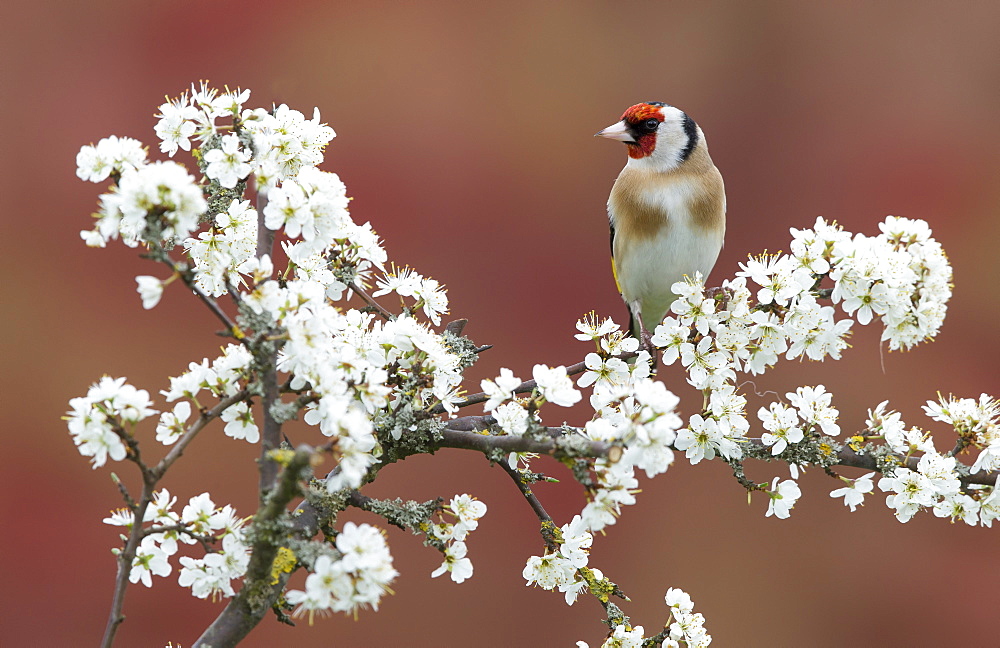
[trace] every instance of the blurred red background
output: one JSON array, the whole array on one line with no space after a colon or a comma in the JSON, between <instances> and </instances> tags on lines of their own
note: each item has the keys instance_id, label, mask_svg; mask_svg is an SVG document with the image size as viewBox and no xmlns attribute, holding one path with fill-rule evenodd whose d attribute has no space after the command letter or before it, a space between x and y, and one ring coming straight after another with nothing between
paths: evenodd
<instances>
[{"instance_id":1,"label":"blurred red background","mask_svg":"<svg viewBox=\"0 0 1000 648\"><path fill-rule=\"evenodd\" d=\"M68 402L106 372L155 393L192 361L217 353L216 321L180 290L170 288L157 310L142 311L133 276L160 272L121 245L89 250L79 240L102 188L76 180L74 158L80 146L114 133L139 138L156 151L153 114L166 93L174 97L196 80L252 88L251 106L286 103L309 114L315 105L337 133L324 166L347 181L355 219L373 222L392 258L448 285L453 317L469 317L468 336L495 346L470 373L470 389L505 365L526 378L534 363L571 364L589 349L572 338L575 320L590 309L623 321L624 311L610 275L604 202L625 157L623 146L590 137L638 100L663 100L682 107L703 126L728 190L728 241L710 283L732 275L747 254L787 246L789 227L810 227L818 214L870 235L887 213L928 220L955 265L955 293L940 339L906 354L879 352L878 329L857 330L843 362L787 363L756 382L758 392L822 383L833 392L846 431L862 424L865 410L888 398L910 424L929 426L947 446L954 438L924 417L919 406L938 393L999 395L998 274L1000 3L605 2L363 3L78 2L13 0L3 25L0 114L5 125L0 186L4 198L3 309L4 481L0 636L4 645L90 645L101 636L110 602L117 532L100 521L120 501L108 472L135 484L130 464L92 470L76 452L61 420ZM838 484L814 470L800 482L804 493L790 520L765 519L762 497L750 503L720 462L690 467L683 460L655 482L644 481L639 501L595 545L592 561L632 597L624 611L653 633L666 617L662 596L670 585L690 592L718 646L994 646L999 554L995 531L951 524L926 513L901 526L876 495L855 515L826 494ZM488 503L489 512L468 543L476 575L463 585L428 577L441 558L413 537L390 528L388 535L400 577L378 613L332 617L291 629L266 619L246 645L440 646L571 645L578 639L601 644L601 607L591 598L567 608L559 594L524 587L520 569L542 547L531 512L504 475L472 452L444 451L392 466L367 492L373 496L424 499L468 491ZM224 604L196 600L176 585L176 572L150 589L130 588L119 646L189 645ZM183 500L205 490L249 515L255 507L254 448L226 440L215 426L175 468L163 484ZM582 509L582 494L558 465L545 464L564 483L537 489L558 523ZM668 370L664 376L690 415L701 401ZM747 471L757 482L788 473L780 465L752 464ZM584 411L550 412L576 424ZM379 523L365 513L348 518Z\"/></svg>"}]
</instances>

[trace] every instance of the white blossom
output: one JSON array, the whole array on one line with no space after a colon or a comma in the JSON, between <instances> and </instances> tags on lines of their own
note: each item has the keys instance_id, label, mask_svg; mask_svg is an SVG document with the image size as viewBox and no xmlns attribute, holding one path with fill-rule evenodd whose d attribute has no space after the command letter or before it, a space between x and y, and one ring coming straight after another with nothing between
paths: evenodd
<instances>
[{"instance_id":1,"label":"white blossom","mask_svg":"<svg viewBox=\"0 0 1000 648\"><path fill-rule=\"evenodd\" d=\"M146 164L146 151L140 142L132 138L124 137L110 136L99 141L96 146L92 145L82 147L76 158L77 166L77 176L83 180L97 183L107 179L113 173L121 174L127 171L134 171Z\"/></svg>"},{"instance_id":2,"label":"white blossom","mask_svg":"<svg viewBox=\"0 0 1000 648\"><path fill-rule=\"evenodd\" d=\"M771 448L772 455L777 455L783 452L789 444L796 444L804 439L803 430L797 426L797 418L795 410L780 403L771 403L767 409L763 407L758 410L758 417L761 421L763 426L769 432L762 434L761 439L763 443Z\"/></svg>"},{"instance_id":3,"label":"white blossom","mask_svg":"<svg viewBox=\"0 0 1000 648\"><path fill-rule=\"evenodd\" d=\"M466 543L461 541L456 541L447 546L445 550L445 559L441 566L432 572L431 576L436 577L449 572L453 581L457 583L462 583L473 575L473 566L471 560L466 557L467 551Z\"/></svg>"},{"instance_id":4,"label":"white blossom","mask_svg":"<svg viewBox=\"0 0 1000 648\"><path fill-rule=\"evenodd\" d=\"M596 315L593 311L576 323L576 327L579 332L574 337L579 340L584 341L595 341L619 329L618 325L610 318L606 318L599 323Z\"/></svg>"},{"instance_id":5,"label":"white blossom","mask_svg":"<svg viewBox=\"0 0 1000 648\"><path fill-rule=\"evenodd\" d=\"M171 445L179 439L186 430L185 424L191 414L191 404L187 401L181 401L175 405L172 411L162 413L159 420L156 430L156 440L165 445Z\"/></svg>"},{"instance_id":6,"label":"white blossom","mask_svg":"<svg viewBox=\"0 0 1000 648\"><path fill-rule=\"evenodd\" d=\"M540 364L533 367L533 376L540 394L549 402L565 407L571 406L580 400L582 396L573 386L572 380L568 377L565 367L561 366L552 368Z\"/></svg>"},{"instance_id":7,"label":"white blossom","mask_svg":"<svg viewBox=\"0 0 1000 648\"><path fill-rule=\"evenodd\" d=\"M170 574L172 569L165 552L157 546L153 537L147 535L136 549L135 559L133 559L128 581L135 583L140 582L147 587L152 587L152 576L166 576Z\"/></svg>"},{"instance_id":8,"label":"white blossom","mask_svg":"<svg viewBox=\"0 0 1000 648\"><path fill-rule=\"evenodd\" d=\"M238 440L242 439L250 443L256 443L260 438L259 430L253 420L252 413L246 402L240 402L231 406L222 412L221 418L226 424L224 429L225 435Z\"/></svg>"},{"instance_id":9,"label":"white blossom","mask_svg":"<svg viewBox=\"0 0 1000 648\"><path fill-rule=\"evenodd\" d=\"M886 501L887 506L895 510L895 515L900 522L907 522L923 507L932 507L935 503L935 489L930 479L916 471L901 467L896 469L895 474L882 477L879 481L878 486L884 492L891 492Z\"/></svg>"},{"instance_id":10,"label":"white blossom","mask_svg":"<svg viewBox=\"0 0 1000 648\"><path fill-rule=\"evenodd\" d=\"M835 490L830 493L830 497L843 497L845 505L849 507L853 513L859 505L863 505L864 495L872 492L874 487L872 479L875 473L873 472L853 480L845 480L850 485Z\"/></svg>"},{"instance_id":11,"label":"white blossom","mask_svg":"<svg viewBox=\"0 0 1000 648\"><path fill-rule=\"evenodd\" d=\"M206 176L219 182L221 186L228 188L234 188L238 182L248 176L252 168L248 162L250 158L250 154L240 148L239 137L234 133L221 138L220 147L211 149L204 153L204 160L207 164L205 172Z\"/></svg>"},{"instance_id":12,"label":"white blossom","mask_svg":"<svg viewBox=\"0 0 1000 648\"><path fill-rule=\"evenodd\" d=\"M481 387L484 393L489 397L484 406L484 410L488 412L493 410L506 401L514 398L514 391L522 382L518 377L514 376L511 370L506 368L501 368L499 376L495 380L485 379L481 382Z\"/></svg>"},{"instance_id":13,"label":"white blossom","mask_svg":"<svg viewBox=\"0 0 1000 648\"><path fill-rule=\"evenodd\" d=\"M479 519L483 517L487 511L487 507L485 503L478 500L467 494L463 494L453 497L447 508L458 517L459 521L454 528L453 536L460 540L464 539L469 532L477 528Z\"/></svg>"},{"instance_id":14,"label":"white blossom","mask_svg":"<svg viewBox=\"0 0 1000 648\"><path fill-rule=\"evenodd\" d=\"M153 309L159 302L163 292L164 282L155 277L146 275L141 275L135 277L137 284L137 291L141 297L143 309Z\"/></svg>"},{"instance_id":15,"label":"white blossom","mask_svg":"<svg viewBox=\"0 0 1000 648\"><path fill-rule=\"evenodd\" d=\"M780 481L779 478L775 477L768 492L770 499L766 517L773 515L780 519L785 519L789 517L791 508L793 508L798 499L802 494L796 482L792 480L788 480Z\"/></svg>"}]
</instances>

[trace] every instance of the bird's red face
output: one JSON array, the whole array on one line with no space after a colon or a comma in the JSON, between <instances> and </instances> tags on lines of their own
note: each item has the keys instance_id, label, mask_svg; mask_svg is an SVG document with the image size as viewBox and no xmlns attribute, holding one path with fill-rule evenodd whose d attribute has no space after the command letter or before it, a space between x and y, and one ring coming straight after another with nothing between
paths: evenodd
<instances>
[{"instance_id":1,"label":"bird's red face","mask_svg":"<svg viewBox=\"0 0 1000 648\"><path fill-rule=\"evenodd\" d=\"M656 132L659 124L663 122L664 118L659 106L648 103L640 103L629 108L622 114L622 122L628 124L629 130L632 131L635 142L628 145L628 155L633 158L640 158L651 154L656 147Z\"/></svg>"},{"instance_id":2,"label":"bird's red face","mask_svg":"<svg viewBox=\"0 0 1000 648\"><path fill-rule=\"evenodd\" d=\"M620 122L601 131L596 135L621 141L627 145L627 150L629 157L637 159L651 155L656 148L657 130L665 118L661 110L663 104L648 102L634 105L627 109L623 114Z\"/></svg>"}]
</instances>

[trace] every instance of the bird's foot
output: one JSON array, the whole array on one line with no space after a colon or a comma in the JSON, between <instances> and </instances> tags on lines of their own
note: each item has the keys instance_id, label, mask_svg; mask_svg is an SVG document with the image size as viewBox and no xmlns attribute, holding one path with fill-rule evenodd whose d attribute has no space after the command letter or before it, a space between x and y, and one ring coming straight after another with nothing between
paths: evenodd
<instances>
[{"instance_id":1,"label":"bird's foot","mask_svg":"<svg viewBox=\"0 0 1000 648\"><path fill-rule=\"evenodd\" d=\"M657 372L659 356L658 350L652 342L652 334L643 326L640 331L640 343L641 349L647 351L650 355L650 370L653 375Z\"/></svg>"},{"instance_id":2,"label":"bird's foot","mask_svg":"<svg viewBox=\"0 0 1000 648\"><path fill-rule=\"evenodd\" d=\"M647 330L643 327L640 333L640 339L641 349L648 351L652 356L655 351L655 347L652 341L652 334Z\"/></svg>"}]
</instances>

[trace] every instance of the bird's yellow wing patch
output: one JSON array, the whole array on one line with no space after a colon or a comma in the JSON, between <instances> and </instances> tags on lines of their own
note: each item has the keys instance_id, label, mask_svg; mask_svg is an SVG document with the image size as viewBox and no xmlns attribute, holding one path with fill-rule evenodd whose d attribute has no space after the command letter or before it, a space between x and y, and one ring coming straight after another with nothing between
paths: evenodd
<instances>
[{"instance_id":1,"label":"bird's yellow wing patch","mask_svg":"<svg viewBox=\"0 0 1000 648\"><path fill-rule=\"evenodd\" d=\"M613 276L615 281L616 288L620 294L622 292L620 283L618 277L617 269L614 257L615 227L613 218L611 218L609 213L610 239L611 263Z\"/></svg>"}]
</instances>

